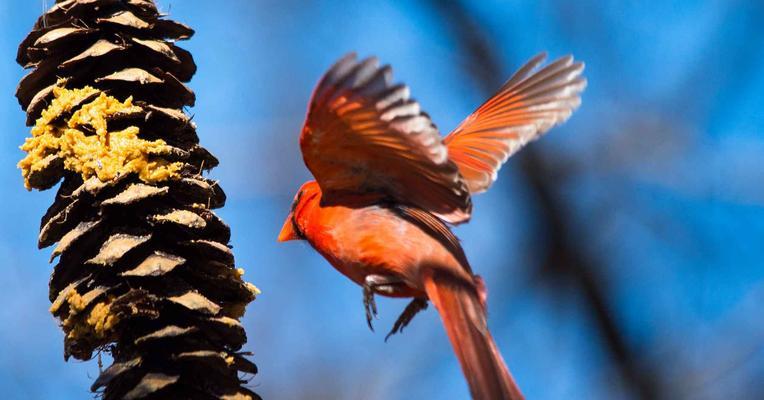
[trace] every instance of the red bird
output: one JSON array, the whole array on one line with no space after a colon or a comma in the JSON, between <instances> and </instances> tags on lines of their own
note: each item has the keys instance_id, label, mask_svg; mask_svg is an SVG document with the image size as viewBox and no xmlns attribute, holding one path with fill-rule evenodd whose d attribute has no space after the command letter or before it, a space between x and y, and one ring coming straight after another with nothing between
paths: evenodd
<instances>
[{"instance_id":1,"label":"red bird","mask_svg":"<svg viewBox=\"0 0 764 400\"><path fill-rule=\"evenodd\" d=\"M564 57L538 70L545 58L544 53L536 56L520 69L491 97L443 139L429 117L409 95L408 86L393 83L390 66L379 67L376 57L358 61L354 53L341 58L322 78L313 93L300 141L304 161L316 180L302 184L277 240L306 240L339 271L362 287L368 324L376 313L374 294L413 298L387 336L401 331L418 312L426 308L428 300L433 302L439 313L474 398L480 400L523 399L487 327L486 316L486 291L481 278L473 273L459 242L448 226L470 220L472 194L485 191L496 179L498 170L510 155L554 126L564 122L580 103L580 94L587 84L581 73L585 67L570 56Z\"/></svg>"}]
</instances>

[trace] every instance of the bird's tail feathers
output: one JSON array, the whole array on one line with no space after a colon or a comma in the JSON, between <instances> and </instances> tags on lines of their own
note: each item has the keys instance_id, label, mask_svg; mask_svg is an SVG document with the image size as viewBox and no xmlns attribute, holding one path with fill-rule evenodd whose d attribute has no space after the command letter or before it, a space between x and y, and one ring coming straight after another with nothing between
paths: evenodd
<instances>
[{"instance_id":1,"label":"bird's tail feathers","mask_svg":"<svg viewBox=\"0 0 764 400\"><path fill-rule=\"evenodd\" d=\"M429 269L424 274L425 289L429 298L437 308L469 386L473 398L477 400L520 400L524 398L511 375L487 327L484 303L484 290L479 289L483 281L468 282L446 271Z\"/></svg>"}]
</instances>

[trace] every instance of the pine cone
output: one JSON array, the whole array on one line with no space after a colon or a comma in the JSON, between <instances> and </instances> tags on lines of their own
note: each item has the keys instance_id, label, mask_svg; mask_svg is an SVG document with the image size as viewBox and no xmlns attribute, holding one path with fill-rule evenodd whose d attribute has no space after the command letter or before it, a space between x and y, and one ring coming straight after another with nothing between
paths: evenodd
<instances>
[{"instance_id":1,"label":"pine cone","mask_svg":"<svg viewBox=\"0 0 764 400\"><path fill-rule=\"evenodd\" d=\"M173 44L194 34L188 26L162 18L152 0L67 0L59 1L40 18L19 48L17 62L33 70L21 80L16 94L33 132L22 147L29 154L19 163L27 188L47 189L62 181L55 200L42 220L39 241L40 249L57 243L50 260L59 259L50 281L51 312L60 320L65 334L65 358L90 359L95 352L109 351L115 362L101 373L91 388L107 399L179 398L184 399L251 399L260 397L244 387L239 373L255 374L258 369L239 352L247 337L238 320L258 289L242 280L243 270L235 268L233 255L229 247L230 228L210 210L223 206L226 197L218 184L200 175L218 164L216 158L200 145L194 122L180 109L194 104L195 94L185 85L197 69L190 53Z\"/></svg>"}]
</instances>

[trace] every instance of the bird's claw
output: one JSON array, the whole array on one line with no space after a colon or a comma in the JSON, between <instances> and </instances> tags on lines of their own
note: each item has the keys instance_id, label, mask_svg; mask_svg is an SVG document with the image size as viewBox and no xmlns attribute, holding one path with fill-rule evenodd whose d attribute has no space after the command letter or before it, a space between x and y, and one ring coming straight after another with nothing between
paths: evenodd
<instances>
[{"instance_id":1,"label":"bird's claw","mask_svg":"<svg viewBox=\"0 0 764 400\"><path fill-rule=\"evenodd\" d=\"M374 296L373 287L368 284L363 286L363 298L366 316L367 324L373 333L374 329L372 323L372 319L377 317L377 308Z\"/></svg>"},{"instance_id":2,"label":"bird's claw","mask_svg":"<svg viewBox=\"0 0 764 400\"><path fill-rule=\"evenodd\" d=\"M385 342L393 335L402 331L420 311L426 310L428 306L427 300L423 298L415 298L410 302L396 321L390 331L385 338Z\"/></svg>"}]
</instances>

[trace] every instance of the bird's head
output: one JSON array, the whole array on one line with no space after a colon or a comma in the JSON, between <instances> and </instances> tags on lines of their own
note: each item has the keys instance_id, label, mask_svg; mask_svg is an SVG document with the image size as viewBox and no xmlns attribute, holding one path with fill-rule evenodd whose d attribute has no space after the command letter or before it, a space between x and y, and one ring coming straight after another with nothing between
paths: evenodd
<instances>
[{"instance_id":1,"label":"bird's head","mask_svg":"<svg viewBox=\"0 0 764 400\"><path fill-rule=\"evenodd\" d=\"M289 213L278 236L278 241L283 242L293 240L305 240L305 227L307 224L304 213L307 204L320 200L321 193L321 189L316 181L308 181L302 185L295 196Z\"/></svg>"}]
</instances>

